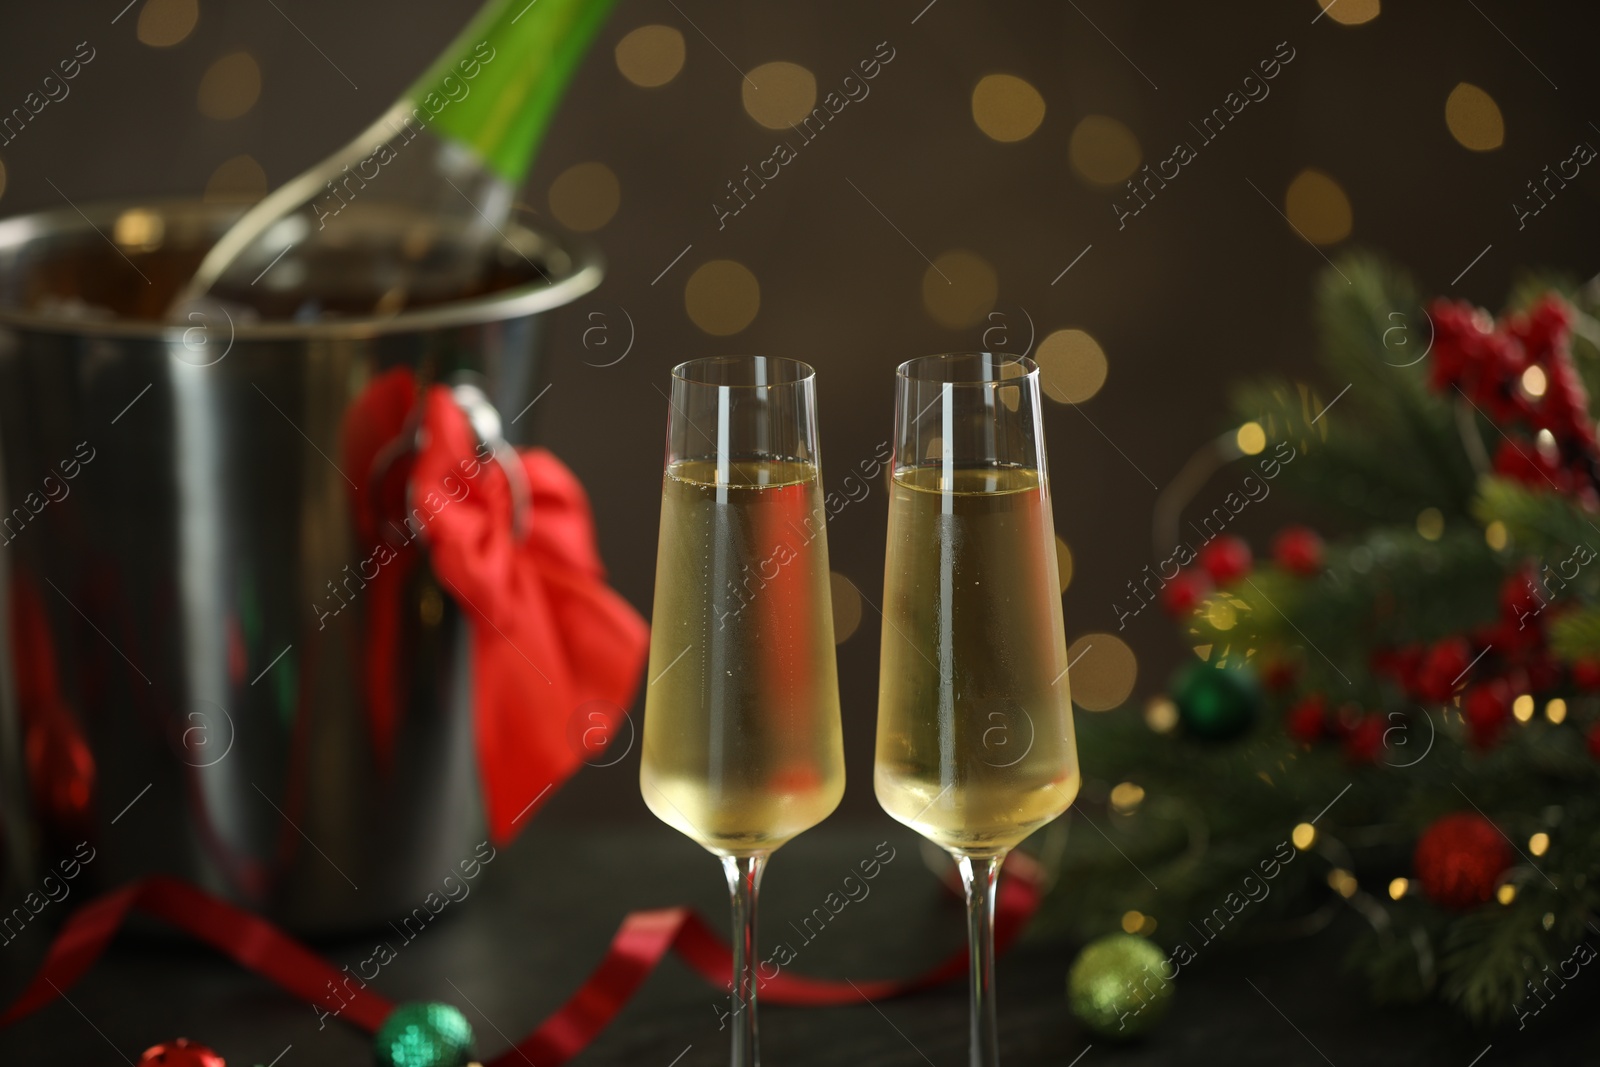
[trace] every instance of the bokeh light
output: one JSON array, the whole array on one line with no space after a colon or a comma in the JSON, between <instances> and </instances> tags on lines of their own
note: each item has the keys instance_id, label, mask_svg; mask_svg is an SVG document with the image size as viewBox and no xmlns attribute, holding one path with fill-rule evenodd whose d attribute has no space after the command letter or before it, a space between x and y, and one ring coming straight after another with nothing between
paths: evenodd
<instances>
[{"instance_id":1,"label":"bokeh light","mask_svg":"<svg viewBox=\"0 0 1600 1067\"><path fill-rule=\"evenodd\" d=\"M798 124L810 114L816 103L816 78L809 69L791 62L775 60L752 69L742 84L743 109L759 124L770 129L782 130Z\"/></svg>"},{"instance_id":2,"label":"bokeh light","mask_svg":"<svg viewBox=\"0 0 1600 1067\"><path fill-rule=\"evenodd\" d=\"M1090 633L1079 637L1069 648L1067 654L1071 695L1076 704L1090 712L1108 711L1121 705L1132 691L1137 679L1137 660L1131 648L1121 639L1110 633Z\"/></svg>"},{"instance_id":3,"label":"bokeh light","mask_svg":"<svg viewBox=\"0 0 1600 1067\"><path fill-rule=\"evenodd\" d=\"M135 208L122 212L113 223L112 236L114 241L123 251L144 252L153 250L161 245L164 235L164 223L161 215L149 210Z\"/></svg>"},{"instance_id":4,"label":"bokeh light","mask_svg":"<svg viewBox=\"0 0 1600 1067\"><path fill-rule=\"evenodd\" d=\"M1110 793L1110 801L1113 808L1120 813L1129 814L1136 810L1146 796L1146 791L1136 783L1129 781L1125 781L1114 786Z\"/></svg>"},{"instance_id":5,"label":"bokeh light","mask_svg":"<svg viewBox=\"0 0 1600 1067\"><path fill-rule=\"evenodd\" d=\"M1142 156L1139 142L1130 129L1117 119L1102 115L1087 115L1074 128L1069 144L1069 157L1074 170L1087 181L1096 186L1110 186L1122 183L1139 168Z\"/></svg>"},{"instance_id":6,"label":"bokeh light","mask_svg":"<svg viewBox=\"0 0 1600 1067\"><path fill-rule=\"evenodd\" d=\"M939 255L923 274L922 299L926 311L940 325L953 329L967 329L981 322L994 308L998 295L998 279L994 268L982 257L970 251L952 250Z\"/></svg>"},{"instance_id":7,"label":"bokeh light","mask_svg":"<svg viewBox=\"0 0 1600 1067\"><path fill-rule=\"evenodd\" d=\"M261 92L261 70L255 58L248 51L238 51L219 58L207 70L201 80L198 93L198 104L201 114L209 118L225 120L239 117L245 114L256 104Z\"/></svg>"},{"instance_id":8,"label":"bokeh light","mask_svg":"<svg viewBox=\"0 0 1600 1067\"><path fill-rule=\"evenodd\" d=\"M602 162L586 162L569 167L552 182L548 196L551 213L561 224L574 231L589 232L599 229L608 223L617 212L620 202L620 183L613 171Z\"/></svg>"},{"instance_id":9,"label":"bokeh light","mask_svg":"<svg viewBox=\"0 0 1600 1067\"><path fill-rule=\"evenodd\" d=\"M1332 245L1350 236L1353 218L1350 202L1342 187L1329 175L1314 168L1303 169L1291 182L1285 196L1284 212L1296 230L1312 243L1318 245Z\"/></svg>"},{"instance_id":10,"label":"bokeh light","mask_svg":"<svg viewBox=\"0 0 1600 1067\"><path fill-rule=\"evenodd\" d=\"M1259 422L1251 421L1241 425L1235 436L1235 443L1242 454L1249 456L1257 455L1263 451L1267 442L1266 434Z\"/></svg>"},{"instance_id":11,"label":"bokeh light","mask_svg":"<svg viewBox=\"0 0 1600 1067\"><path fill-rule=\"evenodd\" d=\"M1061 403L1079 404L1091 399L1103 386L1109 370L1104 351L1093 337L1083 330L1073 328L1054 331L1039 342L1034 358L1040 369L1041 388L1047 397Z\"/></svg>"},{"instance_id":12,"label":"bokeh light","mask_svg":"<svg viewBox=\"0 0 1600 1067\"><path fill-rule=\"evenodd\" d=\"M1420 536L1429 541L1436 541L1440 539L1443 533L1445 524L1442 513L1438 508L1430 507L1422 510L1418 515L1416 521L1416 527Z\"/></svg>"},{"instance_id":13,"label":"bokeh light","mask_svg":"<svg viewBox=\"0 0 1600 1067\"><path fill-rule=\"evenodd\" d=\"M662 86L672 81L680 72L685 62L686 48L683 34L674 27L666 25L645 25L632 30L617 43L614 53L617 66L624 77L636 86L650 88Z\"/></svg>"},{"instance_id":14,"label":"bokeh light","mask_svg":"<svg viewBox=\"0 0 1600 1067\"><path fill-rule=\"evenodd\" d=\"M1158 695L1150 698L1145 707L1144 716L1146 724L1153 732L1160 734L1170 733L1179 724L1179 714L1176 705L1168 696Z\"/></svg>"},{"instance_id":15,"label":"bokeh light","mask_svg":"<svg viewBox=\"0 0 1600 1067\"><path fill-rule=\"evenodd\" d=\"M1073 574L1073 557L1070 547L1058 534L1055 541L1058 571L1058 581L1061 592L1065 593L1071 582Z\"/></svg>"},{"instance_id":16,"label":"bokeh light","mask_svg":"<svg viewBox=\"0 0 1600 1067\"><path fill-rule=\"evenodd\" d=\"M1452 137L1464 147L1474 151L1488 151L1500 148L1504 141L1504 121L1500 108L1492 97L1480 87L1462 81L1450 92L1445 105L1445 119Z\"/></svg>"},{"instance_id":17,"label":"bokeh light","mask_svg":"<svg viewBox=\"0 0 1600 1067\"><path fill-rule=\"evenodd\" d=\"M253 202L266 195L268 186L266 174L260 164L250 155L242 154L230 158L219 165L209 178L204 193L204 201L213 203L234 202Z\"/></svg>"},{"instance_id":18,"label":"bokeh light","mask_svg":"<svg viewBox=\"0 0 1600 1067\"><path fill-rule=\"evenodd\" d=\"M1503 550L1509 542L1508 529L1501 520L1492 520L1485 528L1484 536L1486 544L1495 551Z\"/></svg>"},{"instance_id":19,"label":"bokeh light","mask_svg":"<svg viewBox=\"0 0 1600 1067\"><path fill-rule=\"evenodd\" d=\"M830 589L835 643L841 644L850 638L857 630L862 620L862 598L854 583L846 576L836 571L830 573Z\"/></svg>"},{"instance_id":20,"label":"bokeh light","mask_svg":"<svg viewBox=\"0 0 1600 1067\"><path fill-rule=\"evenodd\" d=\"M199 14L198 0L147 0L140 12L136 32L140 42L153 47L170 47L186 39L195 29Z\"/></svg>"},{"instance_id":21,"label":"bokeh light","mask_svg":"<svg viewBox=\"0 0 1600 1067\"><path fill-rule=\"evenodd\" d=\"M1360 25L1378 17L1381 11L1381 0L1319 0L1319 5L1329 18L1336 22L1346 25Z\"/></svg>"},{"instance_id":22,"label":"bokeh light","mask_svg":"<svg viewBox=\"0 0 1600 1067\"><path fill-rule=\"evenodd\" d=\"M745 329L755 317L760 307L760 287L756 277L746 266L736 261L723 259L709 261L697 269L688 279L685 289L685 307L690 318L700 329L714 336L730 336Z\"/></svg>"},{"instance_id":23,"label":"bokeh light","mask_svg":"<svg viewBox=\"0 0 1600 1067\"><path fill-rule=\"evenodd\" d=\"M971 105L974 121L982 132L993 140L1006 143L1024 140L1035 132L1043 121L1046 105L1042 96L1027 80L1008 74L991 74L981 78L973 90Z\"/></svg>"},{"instance_id":24,"label":"bokeh light","mask_svg":"<svg viewBox=\"0 0 1600 1067\"><path fill-rule=\"evenodd\" d=\"M1122 928L1126 934L1147 936L1156 929L1156 919L1137 910L1129 910L1122 915L1121 922Z\"/></svg>"}]
</instances>

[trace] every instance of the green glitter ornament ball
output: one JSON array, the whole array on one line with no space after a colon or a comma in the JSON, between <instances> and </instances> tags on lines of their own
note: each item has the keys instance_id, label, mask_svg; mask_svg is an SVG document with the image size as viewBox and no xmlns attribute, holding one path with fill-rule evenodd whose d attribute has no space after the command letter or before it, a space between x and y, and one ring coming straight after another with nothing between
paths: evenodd
<instances>
[{"instance_id":1,"label":"green glitter ornament ball","mask_svg":"<svg viewBox=\"0 0 1600 1067\"><path fill-rule=\"evenodd\" d=\"M1170 972L1164 954L1155 944L1139 936L1118 933L1097 938L1084 948L1069 971L1067 989L1069 1006L1074 1016L1095 1033L1110 1038L1130 1038L1146 1034L1168 1011L1175 989L1174 983L1163 976Z\"/></svg>"},{"instance_id":2,"label":"green glitter ornament ball","mask_svg":"<svg viewBox=\"0 0 1600 1067\"><path fill-rule=\"evenodd\" d=\"M396 1007L379 1029L374 1039L375 1062L380 1067L465 1067L474 1060L474 1039L471 1025L459 1010L448 1004L437 1002L412 1002Z\"/></svg>"},{"instance_id":3,"label":"green glitter ornament ball","mask_svg":"<svg viewBox=\"0 0 1600 1067\"><path fill-rule=\"evenodd\" d=\"M1180 722L1188 734L1201 740L1220 741L1236 737L1248 730L1261 715L1265 703L1262 691L1253 671L1246 667L1219 668L1197 661L1188 665L1179 672L1171 688L1172 697L1178 708Z\"/></svg>"}]
</instances>

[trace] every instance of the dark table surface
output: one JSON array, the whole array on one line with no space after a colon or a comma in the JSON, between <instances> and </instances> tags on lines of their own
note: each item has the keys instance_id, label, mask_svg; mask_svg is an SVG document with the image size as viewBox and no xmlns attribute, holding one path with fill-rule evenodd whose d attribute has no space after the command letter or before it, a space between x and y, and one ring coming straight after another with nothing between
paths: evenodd
<instances>
[{"instance_id":1,"label":"dark table surface","mask_svg":"<svg viewBox=\"0 0 1600 1067\"><path fill-rule=\"evenodd\" d=\"M1100 1067L1181 1064L1414 1064L1489 1067L1508 1063L1573 1064L1595 1062L1594 977L1583 978L1523 1030L1473 1031L1439 1007L1371 1007L1358 980L1340 966L1349 927L1336 926L1314 939L1273 944L1219 945L1180 977L1172 1012L1151 1036L1121 1044L1088 1034L1066 1009L1064 979L1076 946L1028 938L1000 960L1001 1055L1007 1064ZM393 1000L446 999L465 1011L490 1057L528 1033L578 986L602 956L621 916L628 910L689 903L722 928L727 913L720 871L711 857L666 828L592 828L537 824L491 865L468 898L447 908L440 921L402 947L372 985ZM314 1011L206 949L150 933L124 935L63 1003L58 1002L0 1034L0 1064L112 1064L137 1060L140 1049L182 1035L212 1046L236 1067L276 1062L277 1067L369 1063L369 1038L337 1020L321 1029ZM896 852L863 899L849 903L813 941L797 945L792 973L854 980L909 976L960 947L962 910L924 863L915 836L888 822L820 828L783 848L769 868L762 894L763 942L782 937L885 839ZM762 1007L763 1056L768 1067L824 1063L956 1067L965 1062L966 988L958 984L882 1003L822 1008ZM704 1067L727 1062L727 1032L718 1028L727 999L671 956L576 1063ZM0 977L7 1000L19 990L44 950L42 938L0 948ZM382 933L317 947L340 965L366 959Z\"/></svg>"}]
</instances>

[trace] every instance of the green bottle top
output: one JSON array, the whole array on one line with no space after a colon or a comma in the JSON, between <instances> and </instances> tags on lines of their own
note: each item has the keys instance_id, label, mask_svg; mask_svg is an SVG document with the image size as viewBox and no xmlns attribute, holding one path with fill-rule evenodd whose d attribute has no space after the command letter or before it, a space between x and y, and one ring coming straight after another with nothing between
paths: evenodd
<instances>
[{"instance_id":1,"label":"green bottle top","mask_svg":"<svg viewBox=\"0 0 1600 1067\"><path fill-rule=\"evenodd\" d=\"M491 0L402 98L431 117L426 125L441 135L469 147L491 171L515 187L522 181L571 78L616 0Z\"/></svg>"}]
</instances>

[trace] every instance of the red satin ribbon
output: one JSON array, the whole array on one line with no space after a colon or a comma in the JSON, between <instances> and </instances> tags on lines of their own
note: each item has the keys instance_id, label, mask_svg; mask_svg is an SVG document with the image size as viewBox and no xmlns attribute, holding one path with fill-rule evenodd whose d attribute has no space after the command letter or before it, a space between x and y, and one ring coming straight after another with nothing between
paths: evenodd
<instances>
[{"instance_id":1,"label":"red satin ribbon","mask_svg":"<svg viewBox=\"0 0 1600 1067\"><path fill-rule=\"evenodd\" d=\"M29 987L0 1017L2 1028L61 997L98 960L131 910L158 917L211 946L294 995L374 1033L395 1006L390 1001L349 981L350 977L265 920L182 881L153 875L102 896L75 911L57 936ZM582 1051L610 1022L671 949L717 989L729 988L733 960L727 947L698 914L680 907L632 912L625 917L601 962L566 1003L516 1046L490 1061L489 1067L511 1067L531 1061L543 1067L558 1067ZM758 985L759 997L769 1003L818 1006L887 998L930 987L963 973L968 955L962 950L922 975L910 979L858 982L809 979L781 972ZM1022 932L1039 904L1041 883L1039 866L1024 854L1013 854L1006 862L996 905L996 947L1002 952Z\"/></svg>"}]
</instances>

